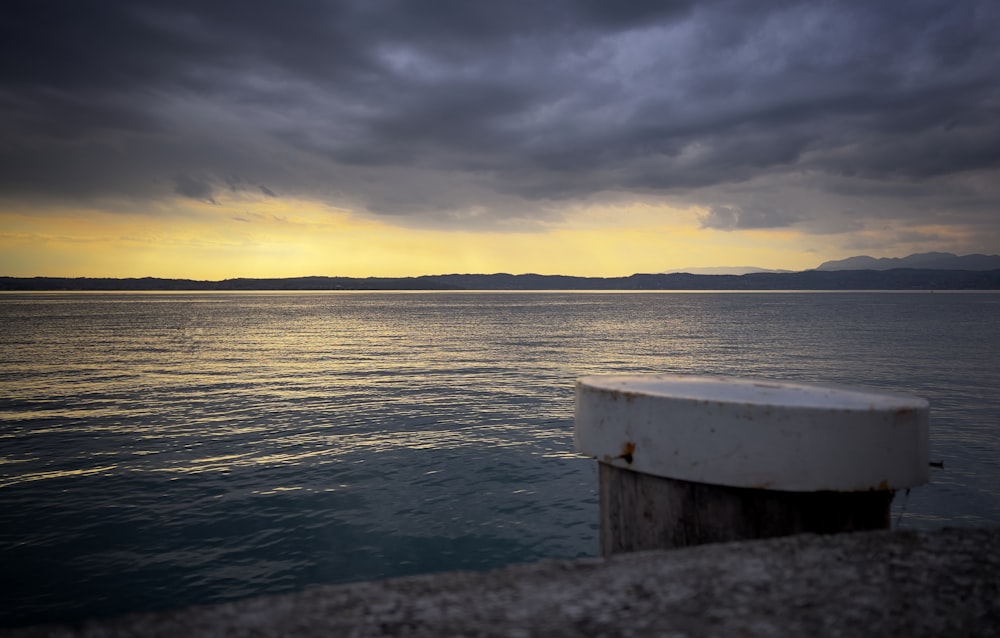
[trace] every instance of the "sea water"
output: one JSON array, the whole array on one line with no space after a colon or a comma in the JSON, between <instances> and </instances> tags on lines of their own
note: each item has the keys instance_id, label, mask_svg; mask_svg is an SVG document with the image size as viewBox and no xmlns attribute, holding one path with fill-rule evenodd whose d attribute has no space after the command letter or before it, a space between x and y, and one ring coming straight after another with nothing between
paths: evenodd
<instances>
[{"instance_id":1,"label":"sea water","mask_svg":"<svg viewBox=\"0 0 1000 638\"><path fill-rule=\"evenodd\" d=\"M590 292L283 293L40 293L0 295L0 560L4 571L0 626L51 621L220 601L326 584L444 570L492 568L516 562L597 554L596 462L574 454L572 441L573 382L586 374L655 372L734 375L861 385L922 395L932 402L931 457L945 466L932 472L932 484L896 495L892 524L904 528L1000 524L1000 293L620 293Z\"/></svg>"}]
</instances>

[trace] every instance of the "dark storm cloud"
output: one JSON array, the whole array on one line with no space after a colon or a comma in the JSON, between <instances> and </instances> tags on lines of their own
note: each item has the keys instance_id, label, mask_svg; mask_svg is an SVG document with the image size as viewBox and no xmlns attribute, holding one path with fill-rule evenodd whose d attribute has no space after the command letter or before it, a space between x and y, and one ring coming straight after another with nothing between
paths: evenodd
<instances>
[{"instance_id":1,"label":"dark storm cloud","mask_svg":"<svg viewBox=\"0 0 1000 638\"><path fill-rule=\"evenodd\" d=\"M175 188L174 189L177 194L193 199L212 203L216 203L214 197L213 189L211 185L196 178L181 174L174 177Z\"/></svg>"},{"instance_id":2,"label":"dark storm cloud","mask_svg":"<svg viewBox=\"0 0 1000 638\"><path fill-rule=\"evenodd\" d=\"M752 204L744 206L710 206L708 213L701 218L702 227L726 230L733 230L739 228L768 228L786 226L794 222L798 218L795 213L780 206L770 206L758 204Z\"/></svg>"},{"instance_id":3,"label":"dark storm cloud","mask_svg":"<svg viewBox=\"0 0 1000 638\"><path fill-rule=\"evenodd\" d=\"M132 2L4 2L0 14L0 192L8 198L161 198L175 195L215 202L223 192L306 197L391 215L412 224L487 225L501 220L545 215L555 202L623 191L706 206L705 227L732 229L812 224L847 229L866 216L930 218L946 210L997 211L996 174L1000 168L1000 11L996 2L937 1L786 3L760 2L503 2L358 0L337 2ZM877 190L879 206L859 211L865 189ZM986 215L970 211L968 219L987 224Z\"/></svg>"}]
</instances>

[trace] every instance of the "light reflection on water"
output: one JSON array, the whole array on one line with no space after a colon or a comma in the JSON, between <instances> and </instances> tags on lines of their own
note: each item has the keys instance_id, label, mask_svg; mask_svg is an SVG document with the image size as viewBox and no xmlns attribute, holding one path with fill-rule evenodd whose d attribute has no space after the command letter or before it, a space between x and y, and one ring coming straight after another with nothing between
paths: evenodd
<instances>
[{"instance_id":1,"label":"light reflection on water","mask_svg":"<svg viewBox=\"0 0 1000 638\"><path fill-rule=\"evenodd\" d=\"M596 474L593 462L572 454L573 379L584 374L662 372L745 375L858 384L912 392L932 400L932 456L946 464L927 485L895 503L903 527L1000 523L1000 370L1000 294L746 293L384 293L96 294L6 294L0 297L0 322L5 332L0 368L0 550L9 578L5 623L174 606L338 582L446 569L478 569L540 558L591 555L596 551Z\"/></svg>"}]
</instances>

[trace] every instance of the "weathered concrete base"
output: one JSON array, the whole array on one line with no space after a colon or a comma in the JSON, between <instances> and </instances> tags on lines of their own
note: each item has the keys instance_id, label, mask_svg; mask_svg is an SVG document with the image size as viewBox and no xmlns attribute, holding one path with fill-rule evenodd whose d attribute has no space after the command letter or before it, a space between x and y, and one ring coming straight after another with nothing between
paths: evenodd
<instances>
[{"instance_id":1,"label":"weathered concrete base","mask_svg":"<svg viewBox=\"0 0 1000 638\"><path fill-rule=\"evenodd\" d=\"M509 567L489 573L450 573L311 589L297 594L256 598L225 604L89 622L75 626L53 626L0 631L0 635L25 637L290 636L747 636L1000 636L1000 528L927 532L870 532L832 536L810 535L619 555L604 559L550 561Z\"/></svg>"},{"instance_id":2,"label":"weathered concrete base","mask_svg":"<svg viewBox=\"0 0 1000 638\"><path fill-rule=\"evenodd\" d=\"M893 491L877 490L857 492L796 492L711 485L651 475L599 462L600 542L602 555L654 549L666 549L711 543L768 538L805 533L825 534L889 529Z\"/></svg>"}]
</instances>

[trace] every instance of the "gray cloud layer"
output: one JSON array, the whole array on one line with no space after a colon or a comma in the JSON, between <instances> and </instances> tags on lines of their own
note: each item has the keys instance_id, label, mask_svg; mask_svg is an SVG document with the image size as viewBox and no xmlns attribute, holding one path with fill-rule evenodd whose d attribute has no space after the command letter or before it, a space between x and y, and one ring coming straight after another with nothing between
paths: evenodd
<instances>
[{"instance_id":1,"label":"gray cloud layer","mask_svg":"<svg viewBox=\"0 0 1000 638\"><path fill-rule=\"evenodd\" d=\"M709 207L703 226L728 229L798 225L819 232L838 232L882 217L993 228L1000 200L1000 4L992 1L774 2L639 2L599 1L504 2L353 0L337 2L67 1L7 0L0 12L0 193L14 199L190 198L213 202L226 190L274 196L313 197L419 225L475 226L529 222L552 213L560 202L620 191Z\"/></svg>"}]
</instances>

